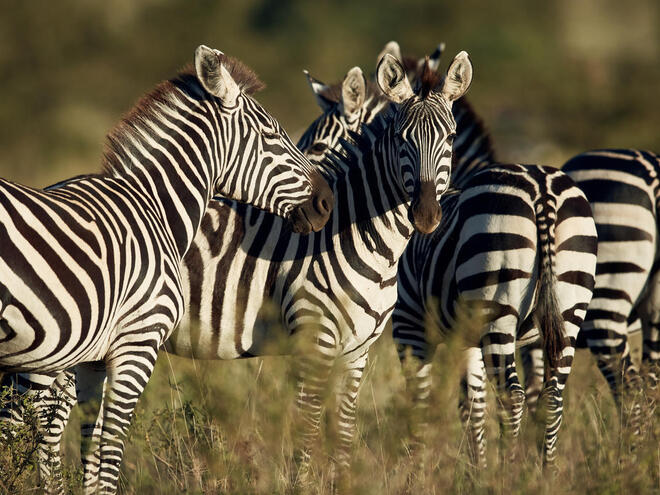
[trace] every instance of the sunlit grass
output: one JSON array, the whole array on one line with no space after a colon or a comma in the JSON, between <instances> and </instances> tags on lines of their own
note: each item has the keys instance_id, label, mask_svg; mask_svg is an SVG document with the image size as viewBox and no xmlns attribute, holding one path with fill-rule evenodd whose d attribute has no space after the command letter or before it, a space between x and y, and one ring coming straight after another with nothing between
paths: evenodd
<instances>
[{"instance_id":1,"label":"sunlit grass","mask_svg":"<svg viewBox=\"0 0 660 495\"><path fill-rule=\"evenodd\" d=\"M658 473L660 459L658 411L654 411L645 423L645 433L632 455L628 450L628 443L606 385L586 351L579 351L565 396L565 415L559 442L559 454L556 473L542 470L538 448L542 428L526 415L514 462L500 461L498 429L494 407L493 390L489 388L488 453L489 468L477 474L468 467L466 440L458 415L458 389L462 352L453 344L439 350L435 359L430 425L425 449L413 450L410 436L411 404L405 392L405 381L390 337L388 333L374 346L361 390L357 434L347 492L359 494L439 493L541 493L660 493ZM161 354L155 373L140 401L129 435L122 469L121 492L129 494L172 493L331 493L332 428L327 428L312 461L311 486L305 490L294 486L295 393L291 358L274 357L233 362L199 362ZM64 440L65 478L69 491L80 493L78 413L75 409ZM36 477L29 467L12 493L32 493ZM331 411L332 396L328 396L328 407Z\"/></svg>"}]
</instances>

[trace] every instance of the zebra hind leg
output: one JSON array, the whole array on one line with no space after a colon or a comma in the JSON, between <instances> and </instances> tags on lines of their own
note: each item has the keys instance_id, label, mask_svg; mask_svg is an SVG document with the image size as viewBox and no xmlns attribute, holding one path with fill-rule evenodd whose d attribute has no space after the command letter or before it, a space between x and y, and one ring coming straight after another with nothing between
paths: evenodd
<instances>
[{"instance_id":1,"label":"zebra hind leg","mask_svg":"<svg viewBox=\"0 0 660 495\"><path fill-rule=\"evenodd\" d=\"M467 434L469 456L473 466L483 469L487 468L485 427L486 417L486 372L480 347L473 347L466 350L466 357L467 365L465 373L461 381L462 394L459 403L460 416Z\"/></svg>"},{"instance_id":2,"label":"zebra hind leg","mask_svg":"<svg viewBox=\"0 0 660 495\"><path fill-rule=\"evenodd\" d=\"M501 451L501 458L510 461L515 457L515 442L519 435L524 410L525 396L524 391L518 377L515 360L515 347L513 338L509 337L512 341L504 344L499 342L508 340L507 335L503 333L488 331L482 339L482 350L488 376L495 378L497 394L497 407L501 430L501 437L503 445Z\"/></svg>"},{"instance_id":3,"label":"zebra hind leg","mask_svg":"<svg viewBox=\"0 0 660 495\"><path fill-rule=\"evenodd\" d=\"M63 483L60 450L62 437L71 412L76 403L75 386L75 375L69 371L64 371L58 375L50 388L42 395L41 400L45 413L41 415L44 435L39 455L39 477L47 493L60 493L64 490Z\"/></svg>"},{"instance_id":4,"label":"zebra hind leg","mask_svg":"<svg viewBox=\"0 0 660 495\"><path fill-rule=\"evenodd\" d=\"M545 428L543 444L543 465L556 472L557 440L563 416L563 393L567 379L570 373L575 352L575 347L570 343L575 340L578 330L576 326L566 323L567 333L562 340L561 347L555 367L551 367L546 359L546 373L547 379L541 397L541 401L545 417Z\"/></svg>"},{"instance_id":5,"label":"zebra hind leg","mask_svg":"<svg viewBox=\"0 0 660 495\"><path fill-rule=\"evenodd\" d=\"M544 360L543 351L539 340L527 346L521 347L520 351L525 377L525 393L527 406L528 410L531 415L536 415L539 399L543 390L544 380Z\"/></svg>"},{"instance_id":6,"label":"zebra hind leg","mask_svg":"<svg viewBox=\"0 0 660 495\"><path fill-rule=\"evenodd\" d=\"M58 386L53 385L60 373L5 374L2 378L2 389L8 402L0 411L0 429L5 442L21 442L18 456L12 455L12 463L19 463L10 468L13 473L3 473L2 479L3 487L9 491L23 471L31 463L34 456L38 462L39 472L39 482L45 492L50 493L62 491L61 471L60 466L58 429L66 423L70 409L66 407L66 396L60 399ZM31 431L21 432L27 434L17 438L8 438L16 435L22 425ZM9 466L3 466L3 470L8 470ZM32 406L32 412L26 408ZM61 411L67 411L64 416ZM29 426L34 425L35 430ZM65 404L62 408L61 403Z\"/></svg>"}]
</instances>

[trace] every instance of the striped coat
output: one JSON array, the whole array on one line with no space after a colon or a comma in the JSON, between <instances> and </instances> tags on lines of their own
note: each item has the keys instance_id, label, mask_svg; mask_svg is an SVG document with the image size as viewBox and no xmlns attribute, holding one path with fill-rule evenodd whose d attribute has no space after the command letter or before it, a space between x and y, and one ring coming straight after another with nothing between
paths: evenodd
<instances>
[{"instance_id":1,"label":"striped coat","mask_svg":"<svg viewBox=\"0 0 660 495\"><path fill-rule=\"evenodd\" d=\"M49 387L61 372L77 364L103 362L107 376L99 444L100 476L98 491L115 492L123 449L123 437L137 401L154 367L157 351L181 319L184 305L180 264L197 231L210 196L215 191L265 207L289 219L294 229L305 231L321 228L330 211L318 205L331 200L331 191L272 118L247 94L261 85L252 72L236 60L201 45L196 52L196 72L188 71L161 85L141 101L110 136L105 174L80 178L45 192L0 180L0 371L40 373L36 381L25 377L16 385L33 393ZM15 374L5 374L4 385L12 384Z\"/></svg>"},{"instance_id":2,"label":"striped coat","mask_svg":"<svg viewBox=\"0 0 660 495\"><path fill-rule=\"evenodd\" d=\"M211 359L233 359L270 354L295 354L298 370L300 390L297 399L304 431L300 450L302 478L305 472L310 444L318 434L321 417L321 396L333 365L339 367L346 381L338 394L338 428L340 441L334 458L340 468L348 466L355 425L355 412L358 390L370 346L382 332L395 304L397 263L413 230L418 226L427 230L434 217L425 213L439 209L438 199L447 187L451 160L450 136L455 132L450 103L467 89L470 74L462 73L463 85L452 85L453 73L469 70L467 56L460 55L450 69L447 87L421 95L414 95L398 61L383 61L378 72L396 77L383 77L379 89L370 86L369 97L362 72L353 68L346 80L346 99L327 107L305 135L315 135L332 120L345 119L345 111L350 107L348 99L369 100L384 108L384 101L399 101L399 106L381 115L327 164L319 166L332 186L336 203L325 229L305 237L289 232L281 219L237 202L212 200L202 220L201 228L181 266L187 315L165 346L168 351L183 356ZM259 322L260 309L271 302L278 309L283 329L278 331ZM78 369L78 380L84 379L87 390L102 386L104 373ZM86 452L86 484L93 484L98 452ZM433 189L419 187L423 174L431 174ZM62 431L58 425L53 431L56 438ZM431 163L435 169L424 170Z\"/></svg>"}]
</instances>

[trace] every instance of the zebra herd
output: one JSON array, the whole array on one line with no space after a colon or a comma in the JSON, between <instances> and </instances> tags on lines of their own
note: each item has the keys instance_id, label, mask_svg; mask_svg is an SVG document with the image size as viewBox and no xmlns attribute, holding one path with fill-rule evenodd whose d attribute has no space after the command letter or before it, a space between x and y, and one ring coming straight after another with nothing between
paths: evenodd
<instances>
[{"instance_id":1,"label":"zebra herd","mask_svg":"<svg viewBox=\"0 0 660 495\"><path fill-rule=\"evenodd\" d=\"M562 170L534 165L498 164L487 131L463 96L472 82L472 65L465 51L456 55L445 75L437 71L443 48L422 60L405 59L394 41L381 52L373 82L354 66L339 85L327 85L306 74L322 113L294 146L284 130L251 96L263 83L240 61L204 46L197 48L194 65L145 96L110 134L102 174L76 177L40 191L1 180L0 213L0 364L4 385L35 396L43 435L39 463L40 478L50 492L61 492L59 443L73 405L80 402L89 417L82 430L85 493L116 492L125 434L136 403L151 375L159 349L184 357L226 360L278 354L293 355L298 373L297 406L303 428L297 451L298 479L306 478L311 450L322 422L324 393L334 369L341 370L335 418L339 441L333 458L340 474L350 466L358 393L370 348L390 322L401 360L418 358L416 373L406 378L420 414L414 435L423 442L430 397L432 359L436 342L461 331L465 316L480 324L478 335L464 335L466 365L460 414L469 432L472 463L485 467L485 392L488 377L496 379L500 422L505 436L517 437L526 402L533 408L541 391L546 410L543 461L552 466L563 409L562 396L577 345L589 346L620 405L628 404L624 391L636 391L642 382L626 345L630 325L640 322L644 332L644 376L656 378L660 353L660 301L656 300L656 207L660 159L652 153L633 150L589 152L574 158ZM281 331L260 322L261 309L269 302L279 308ZM517 376L515 352L525 350L525 387ZM3 421L21 421L19 406L1 410Z\"/></svg>"}]
</instances>

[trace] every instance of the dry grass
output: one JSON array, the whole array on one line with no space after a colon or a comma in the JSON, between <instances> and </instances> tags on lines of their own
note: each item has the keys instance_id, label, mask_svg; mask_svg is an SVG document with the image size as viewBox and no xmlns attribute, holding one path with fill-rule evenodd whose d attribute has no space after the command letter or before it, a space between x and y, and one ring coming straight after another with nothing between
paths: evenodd
<instances>
[{"instance_id":1,"label":"dry grass","mask_svg":"<svg viewBox=\"0 0 660 495\"><path fill-rule=\"evenodd\" d=\"M541 493L660 493L659 469L660 459L658 412L647 420L646 431L634 455L627 453L625 438L609 393L588 352L579 351L566 393L565 421L560 432L558 471L554 474L542 471L537 447L541 429L527 417L514 462L499 463L497 427L491 399L489 424L489 468L477 477L468 469L464 437L457 411L460 352L451 346L437 352L428 447L417 454L411 453L409 441L410 404L404 392L404 380L390 337L386 334L372 349L371 359L361 391L358 430L351 473L352 485L347 492L359 494L439 493ZM195 362L163 354L137 410L122 468L121 492L130 494L161 493L296 493L305 491L293 488L294 388L287 358L252 359L239 362ZM78 416L75 410L65 438L66 477L69 490L80 493ZM326 454L332 451L332 433L325 433L325 441L314 458L311 493L331 493L331 473ZM12 493L33 493L28 488L35 474L25 471L23 488Z\"/></svg>"}]
</instances>

